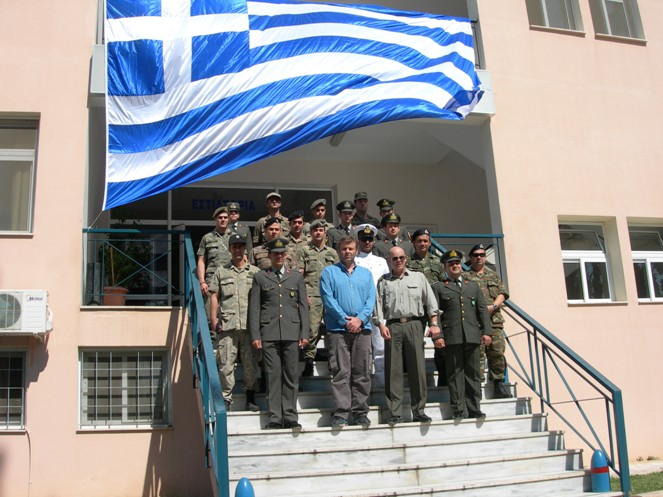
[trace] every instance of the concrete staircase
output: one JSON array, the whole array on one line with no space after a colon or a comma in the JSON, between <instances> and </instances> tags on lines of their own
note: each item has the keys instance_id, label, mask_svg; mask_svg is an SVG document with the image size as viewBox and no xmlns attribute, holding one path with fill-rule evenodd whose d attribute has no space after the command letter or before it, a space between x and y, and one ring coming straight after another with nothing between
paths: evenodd
<instances>
[{"instance_id":1,"label":"concrete staircase","mask_svg":"<svg viewBox=\"0 0 663 497\"><path fill-rule=\"evenodd\" d=\"M516 385L510 385L514 399L492 399L492 385L485 385L482 409L488 415L484 420L467 419L452 421L447 387L435 387L437 380L431 351L427 351L428 401L426 413L434 419L430 424L405 422L392 427L384 423L384 390L375 388L371 396L370 427L352 426L330 428L332 404L329 374L325 363L316 363L315 376L302 379L298 401L301 429L261 430L267 422L266 413L242 411L246 401L240 390L235 393L233 407L228 417L230 486L232 496L240 477L249 478L258 497L296 496L337 497L414 496L476 497L485 496L548 496L571 497L592 495L590 473L583 470L583 451L564 448L564 432L548 430L546 415L531 413L530 398L516 397ZM406 388L404 418L410 421L409 394ZM257 403L266 410L265 395L257 395ZM620 492L599 494L605 496L622 496ZM239 386L241 375L241 365L237 372Z\"/></svg>"}]
</instances>

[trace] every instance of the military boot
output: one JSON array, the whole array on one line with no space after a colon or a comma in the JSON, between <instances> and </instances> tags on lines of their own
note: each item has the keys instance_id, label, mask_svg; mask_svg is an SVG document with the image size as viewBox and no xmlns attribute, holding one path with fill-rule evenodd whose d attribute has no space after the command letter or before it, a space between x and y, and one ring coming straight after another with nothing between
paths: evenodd
<instances>
[{"instance_id":1,"label":"military boot","mask_svg":"<svg viewBox=\"0 0 663 497\"><path fill-rule=\"evenodd\" d=\"M314 371L314 367L313 360L311 359L306 359L302 374L303 377L309 377L313 376Z\"/></svg>"},{"instance_id":2,"label":"military boot","mask_svg":"<svg viewBox=\"0 0 663 497\"><path fill-rule=\"evenodd\" d=\"M504 383L503 380L493 380L494 387L494 391L493 398L498 399L513 398L508 388Z\"/></svg>"},{"instance_id":3,"label":"military boot","mask_svg":"<svg viewBox=\"0 0 663 497\"><path fill-rule=\"evenodd\" d=\"M260 410L259 406L256 404L255 399L255 395L254 391L250 390L246 390L246 410L256 412Z\"/></svg>"}]
</instances>

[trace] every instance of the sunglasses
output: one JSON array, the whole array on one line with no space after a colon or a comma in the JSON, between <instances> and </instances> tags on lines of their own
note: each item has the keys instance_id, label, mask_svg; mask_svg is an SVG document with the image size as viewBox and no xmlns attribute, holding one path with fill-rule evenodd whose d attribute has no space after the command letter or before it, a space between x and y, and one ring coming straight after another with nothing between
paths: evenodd
<instances>
[{"instance_id":1,"label":"sunglasses","mask_svg":"<svg viewBox=\"0 0 663 497\"><path fill-rule=\"evenodd\" d=\"M470 257L486 257L486 253L474 253L473 255L472 253Z\"/></svg>"},{"instance_id":2,"label":"sunglasses","mask_svg":"<svg viewBox=\"0 0 663 497\"><path fill-rule=\"evenodd\" d=\"M404 256L396 256L391 258L391 260L395 262L404 260L407 258Z\"/></svg>"}]
</instances>

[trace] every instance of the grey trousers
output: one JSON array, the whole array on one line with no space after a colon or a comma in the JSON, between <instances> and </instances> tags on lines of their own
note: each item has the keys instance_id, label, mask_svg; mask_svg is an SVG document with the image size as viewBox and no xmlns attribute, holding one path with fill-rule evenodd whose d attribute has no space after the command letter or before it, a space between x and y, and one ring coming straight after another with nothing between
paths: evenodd
<instances>
[{"instance_id":1,"label":"grey trousers","mask_svg":"<svg viewBox=\"0 0 663 497\"><path fill-rule=\"evenodd\" d=\"M299 386L298 364L299 356L298 341L262 341L263 360L267 377L268 410L269 422L280 423L291 421L297 421L298 417L297 410L297 394Z\"/></svg>"},{"instance_id":2,"label":"grey trousers","mask_svg":"<svg viewBox=\"0 0 663 497\"><path fill-rule=\"evenodd\" d=\"M348 333L327 333L327 343L329 347L330 363L332 378L332 394L335 405L334 415L348 419L350 412L355 416L369 413L368 400L371 388L371 330L366 330L356 334Z\"/></svg>"}]
</instances>

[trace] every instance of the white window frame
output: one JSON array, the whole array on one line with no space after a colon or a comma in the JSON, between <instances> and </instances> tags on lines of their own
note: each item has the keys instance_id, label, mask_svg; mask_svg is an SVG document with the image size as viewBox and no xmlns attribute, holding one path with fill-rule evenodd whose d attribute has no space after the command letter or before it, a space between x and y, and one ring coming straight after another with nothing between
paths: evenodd
<instances>
[{"instance_id":1,"label":"white window frame","mask_svg":"<svg viewBox=\"0 0 663 497\"><path fill-rule=\"evenodd\" d=\"M0 408L0 431L25 430L26 408L26 363L27 365L26 352L23 350L0 350L0 355L5 355L11 357L21 356L23 361L22 363L21 378L21 406L20 404L21 415L19 423L9 423L9 402L6 411ZM10 386L9 382L5 385L0 385L0 390L7 391L7 397L9 397L9 390L19 388L15 386Z\"/></svg>"},{"instance_id":2,"label":"white window frame","mask_svg":"<svg viewBox=\"0 0 663 497\"><path fill-rule=\"evenodd\" d=\"M561 250L563 266L567 263L578 263L580 268L582 287L582 299L569 299L567 293L567 302L571 304L588 303L596 304L613 302L615 293L613 286L613 281L605 239L597 241L603 250ZM589 288L585 263L601 263L605 265L608 284L609 298L589 298ZM577 231L578 233L587 231L595 233L595 228L601 228L601 232L605 234L604 226L597 224L587 224L587 229L583 229L583 224L573 223L576 227L568 228L558 227L559 232Z\"/></svg>"},{"instance_id":3,"label":"white window frame","mask_svg":"<svg viewBox=\"0 0 663 497\"><path fill-rule=\"evenodd\" d=\"M642 298L638 296L638 302L663 302L663 297L655 297L653 276L651 268L651 263L663 263L663 251L653 251L649 252L641 251L633 251L632 256L634 265L637 263L644 263L645 265L647 277L647 283L650 297L646 298Z\"/></svg>"},{"instance_id":4,"label":"white window frame","mask_svg":"<svg viewBox=\"0 0 663 497\"><path fill-rule=\"evenodd\" d=\"M596 34L622 38L628 38L645 40L644 32L640 15L637 0L590 0L590 6ZM622 34L614 34L614 29L610 24L610 20L608 14L608 8L606 2L608 2L622 5L628 33L626 36Z\"/></svg>"},{"instance_id":5,"label":"white window frame","mask_svg":"<svg viewBox=\"0 0 663 497\"><path fill-rule=\"evenodd\" d=\"M5 234L33 234L33 217L35 196L36 164L36 151L38 136L38 120L32 120L22 121L0 119L0 130L5 129L34 129L36 134L35 141L35 148L31 149L12 149L0 148L0 168L3 168L3 162L26 162L30 163L30 175L29 179L27 204L19 207L26 210L26 225L25 229L2 229L0 226L0 235Z\"/></svg>"},{"instance_id":6,"label":"white window frame","mask_svg":"<svg viewBox=\"0 0 663 497\"><path fill-rule=\"evenodd\" d=\"M167 349L155 348L139 348L137 349L89 349L81 350L79 356L79 428L84 429L121 429L134 428L138 429L153 428L162 428L171 426L170 397L171 388L169 356ZM134 397L128 394L128 389L133 387L128 386L127 363L127 356L139 354L161 355L163 385L161 385L162 413L163 419L157 421L153 418L149 420L137 418L129 413L130 409L137 404L129 404ZM122 359L122 366L121 370L125 371L121 377L121 386L109 386L108 396L114 395L121 395L121 417L113 419L93 419L89 417L87 398L92 395L92 388L88 384L84 369L85 359L89 354L104 354L119 355ZM152 404L155 398L151 398ZM137 373L139 378L141 373Z\"/></svg>"},{"instance_id":7,"label":"white window frame","mask_svg":"<svg viewBox=\"0 0 663 497\"><path fill-rule=\"evenodd\" d=\"M578 0L527 0L527 4L533 9L540 9L543 19L543 24L540 26L552 29L558 29L582 32L584 28L583 25ZM568 27L552 26L549 19L549 6L554 3L562 4L566 13ZM532 23L530 13L530 24L534 26L539 26L539 24L537 23Z\"/></svg>"}]
</instances>

